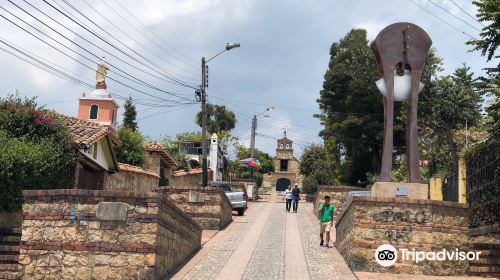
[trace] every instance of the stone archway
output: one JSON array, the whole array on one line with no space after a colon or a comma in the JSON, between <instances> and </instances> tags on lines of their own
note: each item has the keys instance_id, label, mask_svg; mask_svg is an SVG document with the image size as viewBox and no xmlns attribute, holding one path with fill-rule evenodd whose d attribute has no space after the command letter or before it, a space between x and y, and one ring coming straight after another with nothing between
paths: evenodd
<instances>
[{"instance_id":1,"label":"stone archway","mask_svg":"<svg viewBox=\"0 0 500 280\"><path fill-rule=\"evenodd\" d=\"M291 181L289 179L285 178L281 178L276 181L276 191L285 191L287 188L291 183Z\"/></svg>"}]
</instances>

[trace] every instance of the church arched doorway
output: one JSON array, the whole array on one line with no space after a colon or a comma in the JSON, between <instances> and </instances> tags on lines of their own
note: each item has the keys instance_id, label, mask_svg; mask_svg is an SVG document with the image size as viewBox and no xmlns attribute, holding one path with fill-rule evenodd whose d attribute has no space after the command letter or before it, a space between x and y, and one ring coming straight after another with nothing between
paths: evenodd
<instances>
[{"instance_id":1,"label":"church arched doorway","mask_svg":"<svg viewBox=\"0 0 500 280\"><path fill-rule=\"evenodd\" d=\"M292 182L288 179L286 178L281 178L277 180L276 185L276 191L285 191L287 188L291 183Z\"/></svg>"}]
</instances>

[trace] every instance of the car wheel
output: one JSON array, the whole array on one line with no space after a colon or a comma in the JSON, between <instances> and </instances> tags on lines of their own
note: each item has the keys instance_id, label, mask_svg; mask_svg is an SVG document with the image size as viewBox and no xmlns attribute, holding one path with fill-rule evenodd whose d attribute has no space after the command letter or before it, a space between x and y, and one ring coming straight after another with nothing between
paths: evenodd
<instances>
[{"instance_id":1,"label":"car wheel","mask_svg":"<svg viewBox=\"0 0 500 280\"><path fill-rule=\"evenodd\" d=\"M245 210L243 209L238 209L237 212L239 216L242 216L244 214Z\"/></svg>"}]
</instances>

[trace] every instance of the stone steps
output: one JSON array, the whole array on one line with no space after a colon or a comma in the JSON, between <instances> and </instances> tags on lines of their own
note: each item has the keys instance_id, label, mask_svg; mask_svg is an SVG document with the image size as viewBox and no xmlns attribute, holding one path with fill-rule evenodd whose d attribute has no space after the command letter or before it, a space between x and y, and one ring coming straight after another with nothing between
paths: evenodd
<instances>
[{"instance_id":1,"label":"stone steps","mask_svg":"<svg viewBox=\"0 0 500 280\"><path fill-rule=\"evenodd\" d=\"M471 276L492 277L500 277L500 243L476 242L472 242L470 245L470 250L475 251L481 251L479 260L469 262L469 273Z\"/></svg>"},{"instance_id":2,"label":"stone steps","mask_svg":"<svg viewBox=\"0 0 500 280\"><path fill-rule=\"evenodd\" d=\"M0 231L0 279L18 279L18 273L19 251L21 240L21 228L2 228Z\"/></svg>"}]
</instances>

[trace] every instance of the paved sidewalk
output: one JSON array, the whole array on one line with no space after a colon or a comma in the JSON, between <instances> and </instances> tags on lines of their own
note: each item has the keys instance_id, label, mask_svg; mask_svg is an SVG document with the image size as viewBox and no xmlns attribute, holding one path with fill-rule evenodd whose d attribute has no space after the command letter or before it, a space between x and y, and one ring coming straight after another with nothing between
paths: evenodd
<instances>
[{"instance_id":1,"label":"paved sidewalk","mask_svg":"<svg viewBox=\"0 0 500 280\"><path fill-rule=\"evenodd\" d=\"M285 279L356 279L341 258L339 264L332 253L337 250L333 248L323 248L319 246L317 223L311 220L309 212L313 209L311 204L305 203L300 203L298 213L286 213L284 203L274 201L276 197L272 196L269 202L257 202L253 204L243 217L239 217L226 229L217 233L209 232L205 234L207 240L198 254L175 275L172 279L242 279L263 280L274 279L278 280ZM214 237L208 240L210 236Z\"/></svg>"},{"instance_id":2,"label":"paved sidewalk","mask_svg":"<svg viewBox=\"0 0 500 280\"><path fill-rule=\"evenodd\" d=\"M359 280L399 280L403 279L408 280L493 280L497 278L468 277L470 276L439 276L419 275L397 274L379 273L357 272L356 275Z\"/></svg>"}]
</instances>

